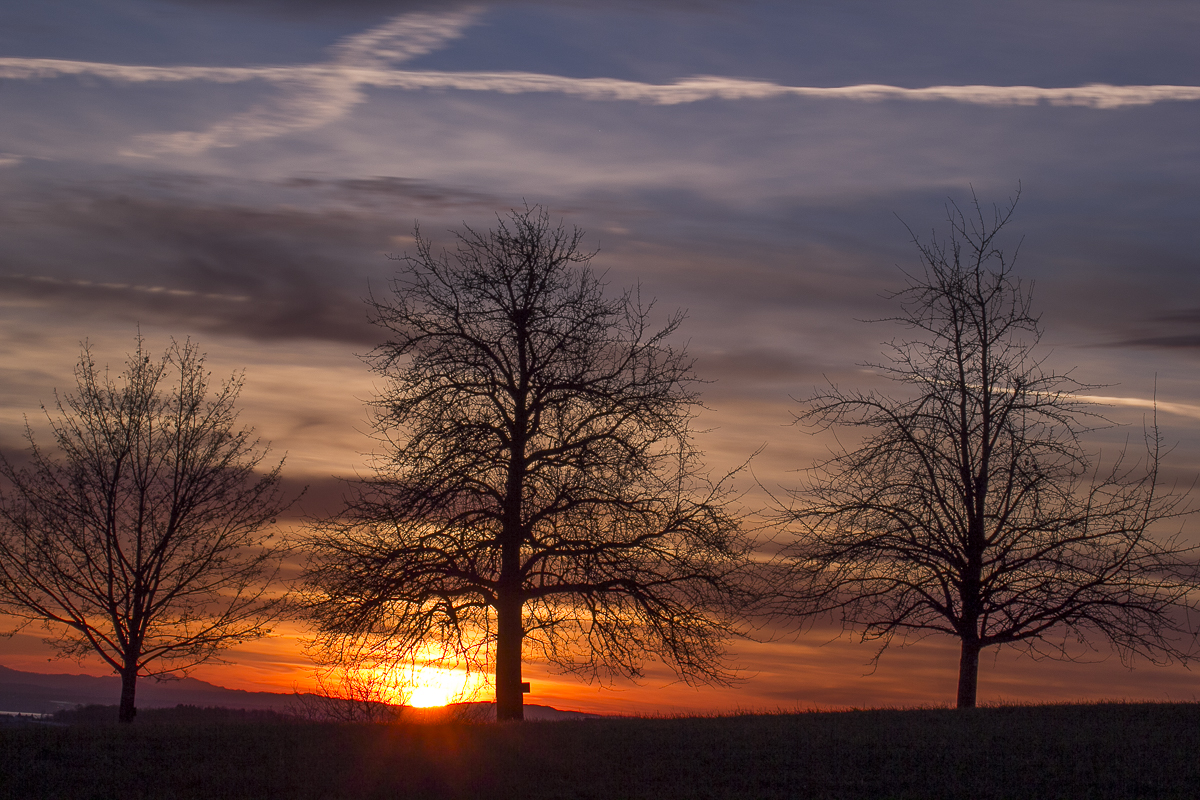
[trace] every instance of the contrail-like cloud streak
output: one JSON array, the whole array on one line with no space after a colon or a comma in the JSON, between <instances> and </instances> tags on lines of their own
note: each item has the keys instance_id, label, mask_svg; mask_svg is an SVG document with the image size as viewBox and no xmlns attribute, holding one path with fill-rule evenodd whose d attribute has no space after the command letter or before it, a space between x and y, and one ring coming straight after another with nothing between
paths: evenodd
<instances>
[{"instance_id":1,"label":"contrail-like cloud streak","mask_svg":"<svg viewBox=\"0 0 1200 800\"><path fill-rule=\"evenodd\" d=\"M1200 86L1174 85L1124 85L1096 84L1058 88L1025 86L954 85L908 88L882 84L862 84L838 87L789 86L771 82L709 76L692 77L669 84L653 84L607 78L575 78L526 72L444 72L365 68L336 64L265 67L166 67L132 66L48 59L0 58L0 78L27 79L88 75L129 83L197 81L228 83L259 81L282 84L320 84L329 80L350 86L407 89L450 89L506 93L558 93L598 100L625 100L670 105L709 100L763 99L789 96L868 101L900 100L917 101L952 101L971 104L1001 106L1044 104L1108 109L1176 101L1200 101Z\"/></svg>"},{"instance_id":2,"label":"contrail-like cloud streak","mask_svg":"<svg viewBox=\"0 0 1200 800\"><path fill-rule=\"evenodd\" d=\"M772 82L708 76L691 77L667 85L605 78L578 78L523 72L457 72L400 70L393 65L436 50L457 37L478 17L478 10L469 9L447 14L417 13L402 15L385 24L339 41L330 50L331 60L316 64L252 67L142 66L32 58L0 58L0 79L25 80L88 76L125 84L192 81L226 84L260 81L279 87L279 96L200 131L141 135L132 154L198 153L215 147L229 147L321 126L343 117L366 98L363 89L450 90L502 93L552 93L599 101L629 101L671 106L708 100L746 100L799 97L868 102L893 101L944 101L991 106L1048 105L1106 109L1200 100L1200 86L1162 85L1119 86L1100 84L1061 88L1026 86L954 85L909 88L880 84L865 84L837 87L788 86Z\"/></svg>"},{"instance_id":3,"label":"contrail-like cloud streak","mask_svg":"<svg viewBox=\"0 0 1200 800\"><path fill-rule=\"evenodd\" d=\"M1131 407L1147 409L1200 420L1200 406L1190 404L1174 402L1166 402L1153 399L1130 397L1117 397L1082 395L1077 398L1102 405Z\"/></svg>"},{"instance_id":4,"label":"contrail-like cloud streak","mask_svg":"<svg viewBox=\"0 0 1200 800\"><path fill-rule=\"evenodd\" d=\"M279 136L295 131L312 129L344 117L355 106L365 101L363 87L369 85L355 77L358 71L387 71L390 66L436 50L457 37L477 18L477 10L467 9L445 14L413 13L399 16L382 25L343 39L331 48L331 61L316 68L294 67L250 69L250 79L266 80L281 85L279 96L200 131L142 135L136 138L141 148L128 151L132 156L176 153L195 154L216 147L229 147ZM243 73L219 69L209 80L232 82L243 78Z\"/></svg>"},{"instance_id":5,"label":"contrail-like cloud streak","mask_svg":"<svg viewBox=\"0 0 1200 800\"><path fill-rule=\"evenodd\" d=\"M1042 103L1059 106L1078 106L1103 109L1152 104L1165 101L1200 101L1200 86L1118 86L1099 84L1070 88L1045 88L1029 86L989 86L985 85L939 86L913 89L879 84L864 84L840 87L811 87L789 86L768 82L705 76L701 76L661 85L602 78L574 78L528 73L451 73L394 71L375 75L363 75L363 80L373 86L412 89L432 88L489 91L504 93L555 92L599 100L627 100L669 105L716 99L726 100L757 99L792 96L867 101L899 100L948 101L985 105L1034 105Z\"/></svg>"}]
</instances>

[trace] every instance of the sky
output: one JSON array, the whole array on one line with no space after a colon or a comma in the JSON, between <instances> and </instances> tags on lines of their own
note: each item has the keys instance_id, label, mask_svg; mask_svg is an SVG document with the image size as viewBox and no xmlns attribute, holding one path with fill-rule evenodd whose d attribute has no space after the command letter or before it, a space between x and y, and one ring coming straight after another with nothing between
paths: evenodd
<instances>
[{"instance_id":1,"label":"sky","mask_svg":"<svg viewBox=\"0 0 1200 800\"><path fill-rule=\"evenodd\" d=\"M837 1L614 0L461 4L410 0L7 0L0 12L0 449L19 452L24 419L68 389L82 341L117 368L139 328L153 350L187 336L199 342L218 376L245 369L242 415L285 459L289 486L311 486L299 511L318 515L336 507L340 478L366 473L372 448L364 406L376 388L360 357L383 337L367 320L363 297L385 288L416 227L440 245L464 224L486 228L509 209L535 203L582 231L613 291L637 284L662 312L687 311L680 335L705 380L700 443L714 472L734 466L762 447L740 486L750 509L797 480L830 443L790 425L798 401L826 382L872 389L880 380L866 367L893 331L870 322L894 311L886 297L919 262L911 238L945 231L946 204L1019 202L1006 242L1042 316L1046 362L1100 388L1115 426L1088 439L1102 457L1137 439L1153 397L1171 452L1166 474L1186 484L1200 471L1200 139L1200 6L1185 0ZM687 687L653 667L641 683L591 687L529 664L530 701L594 711L642 713L951 703L957 671L956 643L932 638L869 665L875 649L819 624L807 633L732 644L743 680L733 688ZM980 702L1197 698L1200 678L1180 666L1127 668L1101 648L1089 664L1036 661L1009 651L984 653ZM302 626L291 623L193 674L231 688L283 690L312 685ZM104 673L96 662L53 661L35 631L0 641L0 663L21 670Z\"/></svg>"}]
</instances>

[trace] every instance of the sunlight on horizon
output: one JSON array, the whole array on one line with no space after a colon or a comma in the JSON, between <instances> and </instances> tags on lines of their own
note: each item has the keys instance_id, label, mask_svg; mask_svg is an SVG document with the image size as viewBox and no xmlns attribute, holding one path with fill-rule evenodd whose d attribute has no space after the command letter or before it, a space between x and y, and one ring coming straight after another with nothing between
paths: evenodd
<instances>
[{"instance_id":1,"label":"sunlight on horizon","mask_svg":"<svg viewBox=\"0 0 1200 800\"><path fill-rule=\"evenodd\" d=\"M477 673L468 673L461 669L445 668L429 666L420 666L415 668L411 677L403 682L405 704L417 708L441 707L452 703L479 699L475 697L486 684L484 677Z\"/></svg>"}]
</instances>

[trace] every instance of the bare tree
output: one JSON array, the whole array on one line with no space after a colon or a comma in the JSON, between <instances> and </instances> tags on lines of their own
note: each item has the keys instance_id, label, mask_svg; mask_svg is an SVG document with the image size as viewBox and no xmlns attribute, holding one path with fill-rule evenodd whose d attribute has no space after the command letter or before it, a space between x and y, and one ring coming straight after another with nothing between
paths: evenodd
<instances>
[{"instance_id":1,"label":"bare tree","mask_svg":"<svg viewBox=\"0 0 1200 800\"><path fill-rule=\"evenodd\" d=\"M857 440L808 472L806 481L782 507L788 535L773 568L784 573L776 610L799 617L827 611L840 612L844 627L886 646L934 634L952 635L962 642L957 706L975 706L980 649L997 645L1022 646L1036 655L1071 658L1097 636L1110 641L1124 658L1137 653L1155 659L1186 658L1186 639L1195 639L1179 612L1197 607L1195 551L1177 536L1154 534L1157 524L1186 515L1185 498L1159 485L1160 442L1156 427L1147 432L1148 453L1138 465L1122 453L1108 469L1082 447L1080 436L1105 422L1079 392L1094 389L1047 368L1037 350L1042 329L1031 309L1031 289L1018 279L996 239L1012 217L1017 200L986 215L976 198L969 217L953 204L948 209L949 241L915 242L924 266L895 297L903 312L893 320L914 334L891 341L886 363L865 365L908 389L901 397L831 388L808 399L797 419L818 431L832 428L859 432Z\"/></svg>"},{"instance_id":2,"label":"bare tree","mask_svg":"<svg viewBox=\"0 0 1200 800\"><path fill-rule=\"evenodd\" d=\"M589 678L638 675L647 656L661 658L687 680L720 681L730 677L720 656L737 617L731 603L747 550L724 483L711 483L702 471L689 425L699 404L689 358L668 342L684 318L676 314L657 332L649 328L649 312L631 292L609 298L580 246L582 233L551 226L543 209L514 210L491 231L459 233L456 252L437 255L417 231L417 256L405 257L390 298L372 301L374 320L393 337L373 351L368 362L388 383L373 407L384 451L374 478L360 483L342 516L319 527L311 540L311 608L326 637L373 637L395 651L434 652L467 664L493 664L499 720L522 719L522 651Z\"/></svg>"},{"instance_id":3,"label":"bare tree","mask_svg":"<svg viewBox=\"0 0 1200 800\"><path fill-rule=\"evenodd\" d=\"M306 721L387 724L398 722L403 716L406 709L406 687L402 680L402 675L391 669L392 664L376 665L369 658L364 660L352 657L338 662L317 666L315 692L294 691L289 713Z\"/></svg>"},{"instance_id":4,"label":"bare tree","mask_svg":"<svg viewBox=\"0 0 1200 800\"><path fill-rule=\"evenodd\" d=\"M238 428L235 406L242 380L235 376L211 393L204 358L193 343L173 344L160 359L151 359L141 337L116 382L96 364L87 345L75 370L76 392L56 399L57 414L46 412L57 451L42 450L27 425L28 461L22 468L0 455L0 599L13 614L46 624L60 653L78 658L94 651L123 678L119 720L130 723L135 715L136 680L140 676L178 674L213 657L221 649L264 634L280 603L266 587L282 551L264 531L287 505L280 498L280 465L256 473L266 454L248 428Z\"/></svg>"}]
</instances>

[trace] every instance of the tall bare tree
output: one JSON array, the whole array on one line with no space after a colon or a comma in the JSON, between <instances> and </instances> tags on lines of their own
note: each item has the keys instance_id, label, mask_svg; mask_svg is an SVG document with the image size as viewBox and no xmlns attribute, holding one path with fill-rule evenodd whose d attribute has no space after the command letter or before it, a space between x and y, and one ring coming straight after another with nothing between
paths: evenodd
<instances>
[{"instance_id":1,"label":"tall bare tree","mask_svg":"<svg viewBox=\"0 0 1200 800\"><path fill-rule=\"evenodd\" d=\"M1139 653L1154 659L1184 658L1195 635L1180 612L1197 607L1196 548L1156 526L1187 514L1184 496L1163 491L1159 475L1160 444L1156 427L1147 432L1148 453L1138 465L1123 454L1106 469L1082 446L1080 436L1104 421L1079 393L1090 388L1047 368L1037 351L1042 328L1031 310L1031 289L1017 278L997 238L1012 217L1016 201L987 215L975 198L970 215L949 206L949 241L916 242L924 266L895 297L903 310L894 321L912 333L890 343L887 362L866 365L908 390L895 396L832 387L808 399L797 419L819 430L850 429L856 441L813 469L782 510L789 529L774 568L785 574L775 610L798 616L837 610L845 627L887 645L941 633L961 640L957 706L975 706L980 650L995 645L1020 646L1041 655L1072 657L1071 644L1107 638L1124 657Z\"/></svg>"},{"instance_id":2,"label":"tall bare tree","mask_svg":"<svg viewBox=\"0 0 1200 800\"><path fill-rule=\"evenodd\" d=\"M465 229L454 252L437 254L417 231L417 256L405 257L390 298L373 300L374 320L393 337L373 351L368 362L388 384L374 405L378 432L385 450L374 478L356 485L353 499L339 518L317 528L308 578L313 612L329 640L358 636L405 654L427 649L471 664L493 663L498 719L522 719L522 652L592 678L638 675L647 656L658 656L688 680L724 680L722 645L735 623L734 595L747 550L723 483L712 484L703 473L689 426L699 403L689 358L668 342L684 319L678 314L654 331L635 293L608 297L580 247L582 233L552 226L544 209L513 211L488 232Z\"/></svg>"},{"instance_id":3,"label":"tall bare tree","mask_svg":"<svg viewBox=\"0 0 1200 800\"><path fill-rule=\"evenodd\" d=\"M278 609L278 599L266 594L281 550L265 532L287 504L280 499L280 464L258 473L266 454L249 428L238 428L235 404L242 382L237 375L211 393L203 356L192 343L174 344L157 360L146 354L141 337L117 380L97 366L87 345L75 370L76 392L56 399L57 414L46 412L56 449L44 451L27 425L28 457L24 468L0 455L0 600L12 614L45 623L59 652L79 658L94 651L122 677L119 719L128 723L135 717L137 677L182 672L212 658L220 649L267 634L267 624Z\"/></svg>"}]
</instances>

